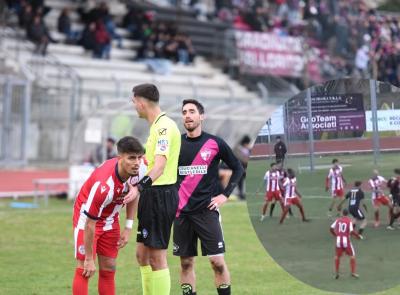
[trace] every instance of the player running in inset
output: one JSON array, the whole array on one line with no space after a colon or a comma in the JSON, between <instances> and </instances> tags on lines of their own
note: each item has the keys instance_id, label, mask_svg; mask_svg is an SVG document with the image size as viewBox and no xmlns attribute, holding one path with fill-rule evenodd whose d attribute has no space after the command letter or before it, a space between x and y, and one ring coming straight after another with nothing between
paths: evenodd
<instances>
[{"instance_id":1,"label":"player running in inset","mask_svg":"<svg viewBox=\"0 0 400 295\"><path fill-rule=\"evenodd\" d=\"M329 208L329 213L330 217L332 215L332 211L336 203L336 199L339 199L339 203L344 196L344 185L346 182L343 176L343 170L342 166L339 165L339 160L337 159L333 159L332 161L332 165L326 178L326 182L325 185L326 191L330 190L331 194L332 200L331 204ZM337 207L338 214L340 214L340 209Z\"/></svg>"},{"instance_id":2,"label":"player running in inset","mask_svg":"<svg viewBox=\"0 0 400 295\"><path fill-rule=\"evenodd\" d=\"M352 219L348 215L349 213L347 209L343 209L343 216L336 219L334 223L330 226L330 231L334 237L336 237L335 245L336 250L334 259L335 263L335 279L339 279L339 273L340 259L343 253L343 252L349 256L350 256L350 261L351 275L356 278L360 277L356 272L356 260L354 248L351 242L350 237L352 235L358 239L360 239L360 235L354 231L353 226Z\"/></svg>"},{"instance_id":3,"label":"player running in inset","mask_svg":"<svg viewBox=\"0 0 400 295\"><path fill-rule=\"evenodd\" d=\"M362 181L355 181L354 186L346 195L345 199L342 200L338 207L340 211L343 203L347 200L349 200L348 210L355 220L359 224L359 228L358 233L362 240L362 234L367 224L367 220L364 213L360 208L361 204L367 213L367 205L363 202L364 198L364 193L361 189Z\"/></svg>"},{"instance_id":4,"label":"player running in inset","mask_svg":"<svg viewBox=\"0 0 400 295\"><path fill-rule=\"evenodd\" d=\"M393 224L396 219L400 217L400 213L399 211L395 212L395 210L398 210L400 206L400 169L394 169L394 173L398 175L389 179L388 184L387 184L390 190L390 193L392 197L393 202L393 206L392 211L390 223L387 229L392 230L394 230Z\"/></svg>"},{"instance_id":5,"label":"player running in inset","mask_svg":"<svg viewBox=\"0 0 400 295\"><path fill-rule=\"evenodd\" d=\"M259 221L263 221L265 217L267 210L269 204L272 203L273 206L278 201L280 205L283 213L283 201L281 193L280 184L281 179L280 178L280 174L278 170L276 168L276 163L271 163L270 168L265 174L264 178L266 190L265 197L265 201L262 208L262 214Z\"/></svg>"},{"instance_id":6,"label":"player running in inset","mask_svg":"<svg viewBox=\"0 0 400 295\"><path fill-rule=\"evenodd\" d=\"M380 176L378 170L374 169L376 170L373 170L373 175L369 181L369 185L372 191L372 202L374 209L374 215L375 219L374 226L378 227L380 222L379 219L379 207L382 205L387 206L389 211L389 219L390 221L393 206L390 198L384 194L384 188L383 188L387 183L386 179L384 177Z\"/></svg>"},{"instance_id":7,"label":"player running in inset","mask_svg":"<svg viewBox=\"0 0 400 295\"><path fill-rule=\"evenodd\" d=\"M122 208L125 193L143 177L146 171L146 166L142 159L145 150L137 139L127 136L117 142L118 156L106 161L93 172L82 187L75 201L73 219L75 247L75 256L77 263L72 289L73 295L88 295L88 279L93 276L96 270L95 259L97 255L99 265L98 294L115 295L115 278L116 259L119 249L127 244L131 233L133 222L137 207L137 198L126 205L126 223L124 231L120 234L119 212Z\"/></svg>"},{"instance_id":8,"label":"player running in inset","mask_svg":"<svg viewBox=\"0 0 400 295\"><path fill-rule=\"evenodd\" d=\"M302 196L301 195L297 189L297 181L295 175L295 173L293 169L289 168L287 171L287 177L284 179L283 184L285 193L284 198L284 209L281 216L280 223L281 224L282 224L288 213L291 205L294 205L298 207L300 211L303 223L304 222L310 221L309 220L305 218L305 215L303 206L301 200Z\"/></svg>"}]
</instances>

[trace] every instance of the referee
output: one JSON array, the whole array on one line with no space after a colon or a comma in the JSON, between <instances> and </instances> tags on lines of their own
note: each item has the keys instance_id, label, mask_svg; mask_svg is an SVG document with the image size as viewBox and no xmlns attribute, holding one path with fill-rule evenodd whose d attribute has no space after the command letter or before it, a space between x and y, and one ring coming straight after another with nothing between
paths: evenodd
<instances>
[{"instance_id":1,"label":"referee","mask_svg":"<svg viewBox=\"0 0 400 295\"><path fill-rule=\"evenodd\" d=\"M178 207L178 191L176 186L178 161L181 142L181 136L176 123L162 112L159 105L159 93L157 87L151 84L141 84L133 88L133 102L139 117L145 119L151 125L148 139L145 146L146 150L145 154L148 164L148 173L128 194L123 202L129 202L131 197L140 194L138 209L137 257L142 277L142 287L144 295L170 295L170 275L167 262L167 250L170 237L172 224Z\"/></svg>"},{"instance_id":2,"label":"referee","mask_svg":"<svg viewBox=\"0 0 400 295\"><path fill-rule=\"evenodd\" d=\"M208 257L214 272L215 284L219 295L230 295L230 275L224 259L225 245L220 220L219 208L225 203L244 173L243 166L235 156L229 146L220 138L202 131L202 122L204 118L204 107L196 99L183 100L182 112L183 122L186 132L182 137L182 143L179 160L178 174L179 192L179 206L174 223L173 246L174 255L180 256L181 264L181 272L180 277L182 294L187 295L196 294L194 262L197 255L197 239L201 242L202 255ZM232 171L228 186L221 192L218 175L218 164L222 159Z\"/></svg>"}]
</instances>

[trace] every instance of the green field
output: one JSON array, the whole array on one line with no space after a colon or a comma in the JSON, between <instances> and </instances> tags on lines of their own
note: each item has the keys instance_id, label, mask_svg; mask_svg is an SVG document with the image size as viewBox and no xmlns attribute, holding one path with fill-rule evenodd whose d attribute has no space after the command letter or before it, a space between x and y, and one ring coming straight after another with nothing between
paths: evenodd
<instances>
[{"instance_id":1,"label":"green field","mask_svg":"<svg viewBox=\"0 0 400 295\"><path fill-rule=\"evenodd\" d=\"M298 209L293 206L296 218L287 219L283 225L278 225L279 217L281 211L278 205L272 219L268 218L261 222L259 221L260 211L263 201L263 193L257 194L253 193L260 187L260 180L265 172L267 161L258 160L251 163L248 169L248 180L247 187L249 192L248 205L251 220L260 240L273 258L290 273L305 282L321 289L351 293L366 293L384 289L398 284L398 263L400 259L400 255L396 249L400 242L399 232L386 231L387 219L387 208L381 208L381 226L376 229L372 227L373 223L372 208L370 200L370 193L366 192L366 203L369 209L368 216L369 224L364 235L366 239L362 241L354 241L357 256L358 272L361 277L358 281L350 277L349 263L347 258L341 260L341 277L339 281L333 279L333 266L334 240L329 232L329 228L334 219L327 216L328 207L330 203L329 193L324 191L324 181L328 168L317 169L312 173L306 170L298 171L298 188L303 196L303 202L307 216L312 219L310 223L300 223ZM370 155L353 155L339 157L345 166L344 171L345 178L350 184L359 179L364 181L365 186L373 168L373 162ZM386 178L392 175L398 155L392 154L381 155L379 170ZM293 159L288 160L287 167L297 168L306 166L308 159ZM317 158L316 167L320 168L329 163L332 158Z\"/></svg>"},{"instance_id":2,"label":"green field","mask_svg":"<svg viewBox=\"0 0 400 295\"><path fill-rule=\"evenodd\" d=\"M0 294L10 295L33 294L71 294L71 283L75 265L73 257L73 241L71 220L72 210L72 203L62 200L53 199L48 208L30 209L13 209L9 207L10 200L0 200L0 220L2 227L0 238ZM226 258L231 272L233 288L233 294L274 295L332 294L311 287L294 278L284 270L267 254L254 231L250 221L246 204L241 202L230 202L222 210L224 231L227 248ZM322 245L320 251L326 252L327 261L321 261L321 270L315 267L319 264L312 258L303 266L305 275L302 279L306 280L308 276L314 276L329 289L335 282L331 277L333 245L325 223L313 220L307 228L297 225L297 219L290 219L284 226L291 233L300 231L309 232L323 231L327 244ZM134 238L132 242L122 250L118 259L117 286L117 294L141 294L140 275L135 261ZM369 273L385 273L400 260L393 257L399 244L397 239L380 246L387 258L383 266L375 265L368 271L363 264L364 254L369 244L373 244L376 237L372 229L367 229L366 240L356 244L360 262L359 272L362 276L359 281L367 284ZM212 273L206 258L200 257L197 264L198 295L217 294L213 284ZM268 231L268 223L263 223L260 229L263 234L262 240L269 242L279 241L280 253L288 253L283 246L288 247L297 257L302 254L299 240L289 240L289 235L273 239L274 230ZM255 191L261 177L259 173L267 163L259 161L249 167L248 192ZM316 196L322 194L321 182L326 172L319 171L308 185L304 184L303 195ZM322 199L315 203L311 200L305 200L306 211L311 217L324 216L328 202ZM179 270L178 259L170 255L169 260L172 279L172 295L179 295ZM258 221L258 207L263 198L249 194L249 208L254 222ZM400 294L400 286L379 294L391 295ZM96 277L90 284L90 294L97 294ZM389 172L395 158L390 159L385 169ZM365 163L364 176L369 176L369 164ZM346 178L352 179L351 175L354 165L345 169L350 173ZM382 228L382 238L391 238ZM300 184L307 174L303 172L299 177ZM343 162L351 164L356 157L353 157ZM291 265L283 263L284 267L292 272ZM272 253L279 263L285 261ZM399 232L389 232L392 237L398 236ZM293 269L297 268L296 261L293 261ZM342 270L347 271L347 261ZM330 159L321 159L328 163ZM275 216L280 212L277 208ZM394 273L398 274L398 266ZM369 284L368 290L373 291ZM365 159L359 160L364 164ZM361 247L365 243L365 250ZM392 280L388 284L393 285Z\"/></svg>"}]
</instances>

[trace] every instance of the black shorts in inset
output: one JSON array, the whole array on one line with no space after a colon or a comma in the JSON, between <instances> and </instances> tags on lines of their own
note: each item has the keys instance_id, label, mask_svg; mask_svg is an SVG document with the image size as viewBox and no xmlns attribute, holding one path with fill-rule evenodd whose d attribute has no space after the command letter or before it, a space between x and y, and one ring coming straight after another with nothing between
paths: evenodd
<instances>
[{"instance_id":1,"label":"black shorts in inset","mask_svg":"<svg viewBox=\"0 0 400 295\"><path fill-rule=\"evenodd\" d=\"M173 247L173 254L177 256L197 256L197 241L199 238L201 242L202 256L223 254L225 251L225 246L220 219L220 215L218 211L214 210L205 209L197 214L181 215L174 220Z\"/></svg>"},{"instance_id":2,"label":"black shorts in inset","mask_svg":"<svg viewBox=\"0 0 400 295\"><path fill-rule=\"evenodd\" d=\"M365 217L362 211L358 208L354 208L350 207L349 210L350 213L355 219L360 220L364 220L365 218Z\"/></svg>"},{"instance_id":3,"label":"black shorts in inset","mask_svg":"<svg viewBox=\"0 0 400 295\"><path fill-rule=\"evenodd\" d=\"M140 242L149 247L160 249L167 249L170 237L172 226L178 206L179 199L178 192L176 185L161 185L157 186L152 186L141 193L138 205L138 225L137 242Z\"/></svg>"}]
</instances>

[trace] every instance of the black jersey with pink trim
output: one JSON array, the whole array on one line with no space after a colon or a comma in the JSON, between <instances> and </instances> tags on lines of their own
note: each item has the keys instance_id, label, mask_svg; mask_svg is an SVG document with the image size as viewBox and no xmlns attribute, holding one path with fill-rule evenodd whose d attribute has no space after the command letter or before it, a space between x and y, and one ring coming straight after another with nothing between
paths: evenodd
<instances>
[{"instance_id":1,"label":"black jersey with pink trim","mask_svg":"<svg viewBox=\"0 0 400 295\"><path fill-rule=\"evenodd\" d=\"M206 208L211 201L211 198L221 193L228 197L231 194L244 172L243 168L241 164L225 141L218 137L204 132L200 136L195 138L189 138L186 134L182 135L180 155L178 165L179 203L178 209L176 215L198 212ZM226 188L222 191L219 183L218 166L221 160L232 170L232 175Z\"/></svg>"}]
</instances>

